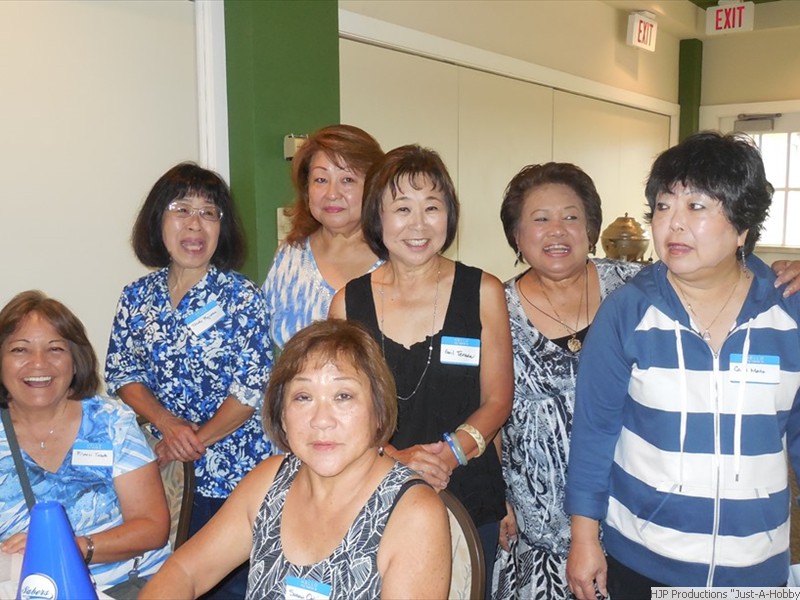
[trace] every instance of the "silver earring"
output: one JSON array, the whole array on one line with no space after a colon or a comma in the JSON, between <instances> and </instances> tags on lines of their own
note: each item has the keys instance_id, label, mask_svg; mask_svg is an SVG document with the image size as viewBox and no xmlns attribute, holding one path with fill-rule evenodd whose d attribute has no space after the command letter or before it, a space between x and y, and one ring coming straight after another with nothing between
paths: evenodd
<instances>
[{"instance_id":1,"label":"silver earring","mask_svg":"<svg viewBox=\"0 0 800 600\"><path fill-rule=\"evenodd\" d=\"M517 248L516 255L515 254L516 258L514 265L515 267L523 260L522 257L521 251L518 249Z\"/></svg>"}]
</instances>

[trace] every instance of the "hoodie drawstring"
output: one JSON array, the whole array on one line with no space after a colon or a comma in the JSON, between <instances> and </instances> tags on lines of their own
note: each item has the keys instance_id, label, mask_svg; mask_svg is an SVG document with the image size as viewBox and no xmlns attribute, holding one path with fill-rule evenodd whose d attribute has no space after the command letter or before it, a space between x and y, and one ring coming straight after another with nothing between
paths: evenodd
<instances>
[{"instance_id":1,"label":"hoodie drawstring","mask_svg":"<svg viewBox=\"0 0 800 600\"><path fill-rule=\"evenodd\" d=\"M679 491L682 491L684 467L684 448L687 428L688 408L688 387L684 355L682 346L681 327L679 321L674 320L674 329L676 340L676 346L678 361L678 368L680 384L681 413L680 422L680 441L679 478Z\"/></svg>"}]
</instances>

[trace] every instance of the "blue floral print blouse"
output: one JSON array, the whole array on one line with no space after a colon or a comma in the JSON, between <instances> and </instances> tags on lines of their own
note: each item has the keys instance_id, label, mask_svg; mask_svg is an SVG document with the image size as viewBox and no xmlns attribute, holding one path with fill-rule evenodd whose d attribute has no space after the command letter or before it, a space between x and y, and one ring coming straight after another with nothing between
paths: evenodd
<instances>
[{"instance_id":1,"label":"blue floral print blouse","mask_svg":"<svg viewBox=\"0 0 800 600\"><path fill-rule=\"evenodd\" d=\"M265 303L262 293L249 279L235 272L223 272L212 266L202 280L188 291L174 310L171 305L167 281L168 267L152 273L124 287L114 318L105 367L105 377L109 394L115 395L126 384L138 382L146 385L164 407L175 415L200 425L209 420L229 395L257 411L239 429L207 448L205 455L195 463L197 493L205 497L226 498L241 478L263 459L271 454L271 445L260 424L261 408L272 362ZM160 439L161 433L153 427L153 434Z\"/></svg>"}]
</instances>

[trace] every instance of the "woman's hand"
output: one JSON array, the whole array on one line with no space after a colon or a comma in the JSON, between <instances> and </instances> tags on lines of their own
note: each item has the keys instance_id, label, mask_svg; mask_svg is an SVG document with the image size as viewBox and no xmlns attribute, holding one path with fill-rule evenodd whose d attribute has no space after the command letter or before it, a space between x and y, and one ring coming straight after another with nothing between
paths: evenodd
<instances>
[{"instance_id":1,"label":"woman's hand","mask_svg":"<svg viewBox=\"0 0 800 600\"><path fill-rule=\"evenodd\" d=\"M163 439L156 447L156 453L158 457L159 467L173 460L178 460L183 462L198 460L206 452L206 447L200 440L196 433L200 427L196 424L170 414L153 423L163 435Z\"/></svg>"},{"instance_id":2,"label":"woman's hand","mask_svg":"<svg viewBox=\"0 0 800 600\"><path fill-rule=\"evenodd\" d=\"M510 503L506 502L507 514L500 522L499 543L502 548L507 552L510 552L510 542L516 539L517 535L517 529L515 516L513 508Z\"/></svg>"},{"instance_id":3,"label":"woman's hand","mask_svg":"<svg viewBox=\"0 0 800 600\"><path fill-rule=\"evenodd\" d=\"M598 521L573 514L571 527L572 539L567 561L566 572L569 588L578 600L596 600L596 589L603 597L608 596L607 587L607 563L599 541L599 525Z\"/></svg>"},{"instance_id":4,"label":"woman's hand","mask_svg":"<svg viewBox=\"0 0 800 600\"><path fill-rule=\"evenodd\" d=\"M452 468L444 458L448 456L444 451L452 453L446 442L435 442L428 444L419 444L402 450L390 449L390 456L420 474L427 483L438 490L446 489L452 473Z\"/></svg>"},{"instance_id":5,"label":"woman's hand","mask_svg":"<svg viewBox=\"0 0 800 600\"><path fill-rule=\"evenodd\" d=\"M783 296L787 297L795 293L800 290L800 261L779 260L772 263L772 268L778 276L774 283L776 287L787 284L783 292Z\"/></svg>"},{"instance_id":6,"label":"woman's hand","mask_svg":"<svg viewBox=\"0 0 800 600\"><path fill-rule=\"evenodd\" d=\"M27 532L19 532L11 536L0 545L0 550L5 553L10 554L23 554L25 549L27 538Z\"/></svg>"}]
</instances>

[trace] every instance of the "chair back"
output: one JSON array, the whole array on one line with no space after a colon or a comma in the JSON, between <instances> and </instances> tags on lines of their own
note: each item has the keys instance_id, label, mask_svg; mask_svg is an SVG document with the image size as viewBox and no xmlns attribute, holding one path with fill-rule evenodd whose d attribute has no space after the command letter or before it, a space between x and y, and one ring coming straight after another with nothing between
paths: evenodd
<instances>
[{"instance_id":1,"label":"chair back","mask_svg":"<svg viewBox=\"0 0 800 600\"><path fill-rule=\"evenodd\" d=\"M483 548L476 528L470 516L459 500L450 491L444 490L439 493L448 511L450 522L452 553L452 572L450 590L448 596L449 600L467 600L483 598L485 589L485 568Z\"/></svg>"},{"instance_id":2,"label":"chair back","mask_svg":"<svg viewBox=\"0 0 800 600\"><path fill-rule=\"evenodd\" d=\"M191 461L185 462L174 461L160 469L160 473L166 496L170 517L170 528L169 539L171 547L174 551L188 539L190 521L195 485L194 463ZM147 424L142 424L141 428L149 444L153 449L159 440L152 435Z\"/></svg>"}]
</instances>

